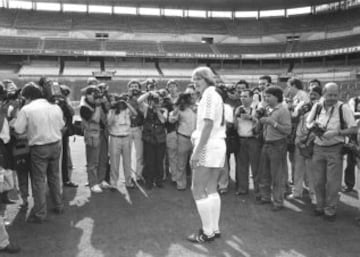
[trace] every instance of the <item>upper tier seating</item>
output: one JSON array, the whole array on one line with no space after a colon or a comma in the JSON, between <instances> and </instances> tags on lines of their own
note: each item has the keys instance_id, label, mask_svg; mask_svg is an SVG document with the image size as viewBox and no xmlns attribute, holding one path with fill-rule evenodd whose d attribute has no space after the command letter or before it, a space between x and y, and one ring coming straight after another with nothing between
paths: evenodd
<instances>
[{"instance_id":1,"label":"upper tier seating","mask_svg":"<svg viewBox=\"0 0 360 257\"><path fill-rule=\"evenodd\" d=\"M100 41L92 40L69 39L52 39L48 38L50 39L45 39L45 43L44 48L46 50L95 50L99 51L100 49L101 42Z\"/></svg>"},{"instance_id":2,"label":"upper tier seating","mask_svg":"<svg viewBox=\"0 0 360 257\"><path fill-rule=\"evenodd\" d=\"M39 45L40 41L40 39L39 38L21 37L13 37L1 36L0 39L0 48L11 49L37 49Z\"/></svg>"},{"instance_id":3,"label":"upper tier seating","mask_svg":"<svg viewBox=\"0 0 360 257\"><path fill-rule=\"evenodd\" d=\"M69 14L53 13L33 11L19 11L15 23L15 27L21 29L34 29L57 30L70 30L72 27L72 16Z\"/></svg>"},{"instance_id":4,"label":"upper tier seating","mask_svg":"<svg viewBox=\"0 0 360 257\"><path fill-rule=\"evenodd\" d=\"M193 54L200 53L214 53L208 44L197 43L191 42L162 42L162 45L165 52L172 53L195 53Z\"/></svg>"},{"instance_id":5,"label":"upper tier seating","mask_svg":"<svg viewBox=\"0 0 360 257\"><path fill-rule=\"evenodd\" d=\"M258 20L254 19L237 19L233 20L227 19L175 18L169 17L159 17L120 15L90 14L35 11L3 9L0 10L0 27L13 27L21 29L25 29L64 30L68 31L75 30L91 30L150 33L160 33L183 34L189 33L202 34L228 34L241 37L267 35L283 33L296 33L318 31L328 32L345 30L349 30L356 26L360 26L360 17L359 12L360 8L354 8L349 10L313 15L308 15L296 16L288 18L263 18Z\"/></svg>"},{"instance_id":6,"label":"upper tier seating","mask_svg":"<svg viewBox=\"0 0 360 257\"><path fill-rule=\"evenodd\" d=\"M285 52L286 48L286 44L241 44L243 45L237 44L216 44L216 46L220 53L227 54L248 54L273 53L281 53Z\"/></svg>"},{"instance_id":7,"label":"upper tier seating","mask_svg":"<svg viewBox=\"0 0 360 257\"><path fill-rule=\"evenodd\" d=\"M110 41L106 41L106 50L111 51L123 51L137 53L156 53L160 50L158 50L158 45L153 41L118 41L108 40Z\"/></svg>"}]
</instances>

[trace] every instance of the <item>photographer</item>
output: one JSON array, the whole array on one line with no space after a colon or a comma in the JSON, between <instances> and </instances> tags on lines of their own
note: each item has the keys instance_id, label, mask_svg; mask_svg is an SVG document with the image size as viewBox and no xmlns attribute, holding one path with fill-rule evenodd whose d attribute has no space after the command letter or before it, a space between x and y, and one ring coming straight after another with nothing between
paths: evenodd
<instances>
[{"instance_id":1,"label":"photographer","mask_svg":"<svg viewBox=\"0 0 360 257\"><path fill-rule=\"evenodd\" d=\"M7 119L7 108L5 108L4 104L6 100L7 94L3 84L0 81L0 167L5 169L9 168L8 166L9 154L5 144L10 141L10 130L9 125ZM16 253L20 251L19 247L9 241L9 236L6 230L4 218L4 213L6 209L6 201L4 204L3 199L0 199L0 252L9 253Z\"/></svg>"},{"instance_id":2,"label":"photographer","mask_svg":"<svg viewBox=\"0 0 360 257\"><path fill-rule=\"evenodd\" d=\"M313 106L311 111L307 118L307 127L313 131L316 135L313 157L312 158L313 164L315 191L317 203L314 213L318 216L323 215L325 220L332 221L336 221L336 210L341 188L343 164L342 150L346 135L356 134L356 124L353 113L347 105L343 104L338 100L340 92L339 87L336 83L331 82L325 85L323 91L323 100L317 104Z\"/></svg>"},{"instance_id":3,"label":"photographer","mask_svg":"<svg viewBox=\"0 0 360 257\"><path fill-rule=\"evenodd\" d=\"M255 117L256 113L256 109L252 107L253 97L252 90L246 89L241 92L241 101L243 105L239 106L235 111L235 119L234 123L239 137L239 150L236 155L237 161L240 165L236 165L237 188L236 195L247 195L249 192L249 169L251 166L251 170L254 183L254 189L255 197L259 198L260 193L259 192L258 173L261 145L259 139L256 137L258 121Z\"/></svg>"},{"instance_id":4,"label":"photographer","mask_svg":"<svg viewBox=\"0 0 360 257\"><path fill-rule=\"evenodd\" d=\"M176 167L175 173L173 177L177 185L177 190L181 191L186 189L187 184L186 173L186 169L189 158L192 152L191 134L195 130L196 124L196 113L192 110L193 100L191 94L181 93L178 98L175 104L175 110L170 113L169 118L169 122L177 124L176 135L177 135L176 146L176 154L177 158Z\"/></svg>"},{"instance_id":5,"label":"photographer","mask_svg":"<svg viewBox=\"0 0 360 257\"><path fill-rule=\"evenodd\" d=\"M42 89L42 93L44 98L50 103L58 105L62 111L65 124L63 131L62 144L62 158L61 165L63 186L68 187L76 187L78 186L71 181L71 170L69 169L68 162L69 136L71 136L72 123L74 114L74 110L73 109L68 102L66 98L70 93L70 89L64 85L61 86L58 82L52 80L45 77L43 77L39 80L39 84Z\"/></svg>"},{"instance_id":6,"label":"photographer","mask_svg":"<svg viewBox=\"0 0 360 257\"><path fill-rule=\"evenodd\" d=\"M141 85L139 81L135 80L131 80L128 84L128 93L129 97L128 102L136 111L136 115L130 115L131 122L130 135L130 148L134 143L136 158L135 156L136 164L135 171L138 176L142 176L143 168L143 149L142 132L142 128L144 120L143 114L140 110L139 103L138 105L137 99L142 95L141 89Z\"/></svg>"},{"instance_id":7,"label":"photographer","mask_svg":"<svg viewBox=\"0 0 360 257\"><path fill-rule=\"evenodd\" d=\"M313 105L317 103L321 97L322 91L320 87L313 87L310 91L310 101L304 102L299 104L295 109L295 111L297 114L298 123L296 128L295 147L294 159L295 163L294 176L294 186L291 194L287 196L287 199L292 199L301 198L303 194L303 184L306 176L308 183L311 202L315 204L316 200L314 188L313 174L312 169L311 153L307 154L303 149L314 139L314 135L308 129L306 126L306 119Z\"/></svg>"},{"instance_id":8,"label":"photographer","mask_svg":"<svg viewBox=\"0 0 360 257\"><path fill-rule=\"evenodd\" d=\"M154 184L158 187L163 187L162 180L164 172L163 163L165 155L166 145L166 137L165 124L168 115L167 110L161 107L161 100L159 94L155 92L150 91L139 97L138 102L142 106L142 110L144 114L144 120L142 137L144 145L144 170L143 175L145 179L148 189L152 188Z\"/></svg>"},{"instance_id":9,"label":"photographer","mask_svg":"<svg viewBox=\"0 0 360 257\"><path fill-rule=\"evenodd\" d=\"M42 98L42 93L40 88L33 83L27 83L21 91L22 96L25 98L25 106L19 112L14 125L15 132L19 134L27 133L27 137L30 147L32 179L32 190L34 201L34 205L27 222L41 223L45 220L47 215L46 198L46 181L47 181L54 206L53 211L58 214L64 213L64 206L62 200L62 195L60 187L60 176L59 171L60 165L61 147L62 131L65 124L63 118L63 114L59 106L50 103L46 100Z\"/></svg>"},{"instance_id":10,"label":"photographer","mask_svg":"<svg viewBox=\"0 0 360 257\"><path fill-rule=\"evenodd\" d=\"M286 156L287 148L287 138L291 131L291 118L290 113L287 108L283 105L283 92L281 88L274 86L270 86L264 90L264 95L268 110L266 117L260 118L260 122L263 126L263 134L264 142L261 153L260 162L260 177L259 185L261 198L258 198L258 202L261 204L271 203L271 198L273 198L273 205L272 210L277 211L283 209L283 206L286 181L285 181L287 169L287 160Z\"/></svg>"},{"instance_id":11,"label":"photographer","mask_svg":"<svg viewBox=\"0 0 360 257\"><path fill-rule=\"evenodd\" d=\"M123 95L124 96L116 97L116 95L111 103L111 108L107 116L108 122L108 126L110 138L109 149L111 170L110 173L110 185L113 189L117 189L117 184L119 177L119 171L120 175L121 183L124 183L126 187L130 188L134 188L134 185L131 179L131 151L130 130L131 122L130 115L137 115L137 111L127 102L127 96ZM122 158L123 164L123 172L120 171L120 158Z\"/></svg>"},{"instance_id":12,"label":"photographer","mask_svg":"<svg viewBox=\"0 0 360 257\"><path fill-rule=\"evenodd\" d=\"M105 112L101 105L102 103L102 97L97 86L92 85L85 88L85 96L80 104L80 114L84 130L84 137L86 148L86 155L88 179L89 185L91 192L98 193L102 192L102 184L105 183L106 169L108 164L107 160L108 152L106 146L106 129L107 121Z\"/></svg>"}]
</instances>

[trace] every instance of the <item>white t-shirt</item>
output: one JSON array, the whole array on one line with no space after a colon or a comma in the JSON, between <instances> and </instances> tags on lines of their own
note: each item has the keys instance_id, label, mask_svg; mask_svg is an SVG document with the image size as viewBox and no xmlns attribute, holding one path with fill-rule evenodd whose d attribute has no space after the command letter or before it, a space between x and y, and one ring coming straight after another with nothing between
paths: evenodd
<instances>
[{"instance_id":1,"label":"white t-shirt","mask_svg":"<svg viewBox=\"0 0 360 257\"><path fill-rule=\"evenodd\" d=\"M211 120L214 122L212 130L210 135L209 140L224 139L226 136L225 115L224 112L224 105L223 101L221 97L215 90L215 86L209 86L204 92L198 106L197 113L196 130L192 133L192 138L196 140L200 138L204 125L204 120L207 119Z\"/></svg>"}]
</instances>

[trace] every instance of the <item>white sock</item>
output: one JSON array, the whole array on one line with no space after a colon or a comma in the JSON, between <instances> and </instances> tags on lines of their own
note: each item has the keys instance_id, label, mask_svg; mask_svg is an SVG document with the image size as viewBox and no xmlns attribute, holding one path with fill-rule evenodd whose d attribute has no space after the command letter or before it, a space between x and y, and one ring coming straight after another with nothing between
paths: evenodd
<instances>
[{"instance_id":1,"label":"white sock","mask_svg":"<svg viewBox=\"0 0 360 257\"><path fill-rule=\"evenodd\" d=\"M212 223L213 227L213 232L220 232L219 227L219 223L221 208L221 199L218 193L213 193L208 195L208 199L210 200L211 204Z\"/></svg>"},{"instance_id":2,"label":"white sock","mask_svg":"<svg viewBox=\"0 0 360 257\"><path fill-rule=\"evenodd\" d=\"M202 227L204 234L208 235L208 236L213 234L212 218L211 211L212 211L211 206L211 202L209 198L203 198L205 199L196 200L195 202L201 219L202 225Z\"/></svg>"}]
</instances>

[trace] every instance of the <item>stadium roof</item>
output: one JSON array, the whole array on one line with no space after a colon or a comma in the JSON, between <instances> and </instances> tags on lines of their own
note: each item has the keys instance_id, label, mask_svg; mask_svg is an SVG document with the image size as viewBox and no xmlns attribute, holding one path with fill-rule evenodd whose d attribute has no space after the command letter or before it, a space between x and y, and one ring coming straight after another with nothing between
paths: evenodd
<instances>
[{"instance_id":1,"label":"stadium roof","mask_svg":"<svg viewBox=\"0 0 360 257\"><path fill-rule=\"evenodd\" d=\"M318 5L330 3L339 2L339 0L194 0L124 0L41 0L41 2L51 2L75 4L105 5L126 6L152 7L185 9L218 10L245 10L243 11L254 10L279 9ZM33 0L24 0L26 1L33 2Z\"/></svg>"}]
</instances>

